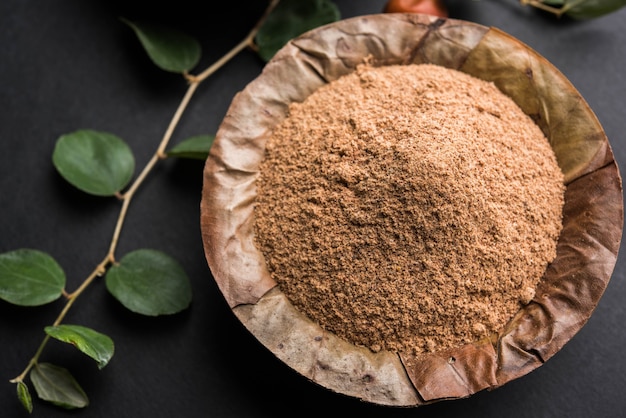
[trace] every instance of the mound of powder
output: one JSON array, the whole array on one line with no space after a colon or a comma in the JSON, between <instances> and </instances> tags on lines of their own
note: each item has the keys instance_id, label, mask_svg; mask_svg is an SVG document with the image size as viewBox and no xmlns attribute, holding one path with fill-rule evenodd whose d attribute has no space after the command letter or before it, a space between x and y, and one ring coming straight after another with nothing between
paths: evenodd
<instances>
[{"instance_id":1,"label":"mound of powder","mask_svg":"<svg viewBox=\"0 0 626 418\"><path fill-rule=\"evenodd\" d=\"M363 64L357 70L318 89L303 102L291 104L287 118L277 126L266 144L266 153L259 170L255 208L255 239L272 276L294 306L323 328L356 345L369 347L374 352L382 349L417 354L453 347L484 338L501 329L520 307L533 299L536 285L556 253L556 243L562 228L563 177L548 141L536 124L493 84L454 70L430 64L374 67Z\"/></svg>"}]
</instances>

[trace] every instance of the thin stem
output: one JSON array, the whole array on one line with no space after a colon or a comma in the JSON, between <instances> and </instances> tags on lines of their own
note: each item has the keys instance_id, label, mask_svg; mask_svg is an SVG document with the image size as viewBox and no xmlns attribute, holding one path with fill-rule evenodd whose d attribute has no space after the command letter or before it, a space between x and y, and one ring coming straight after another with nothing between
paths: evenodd
<instances>
[{"instance_id":1,"label":"thin stem","mask_svg":"<svg viewBox=\"0 0 626 418\"><path fill-rule=\"evenodd\" d=\"M163 158L165 155L165 150L167 146L175 128L178 124L182 116L195 92L200 82L200 81L190 84L187 90L185 95L182 100L173 117L163 138L157 150L156 154L159 158Z\"/></svg>"},{"instance_id":2,"label":"thin stem","mask_svg":"<svg viewBox=\"0 0 626 418\"><path fill-rule=\"evenodd\" d=\"M561 7L555 7L548 5L544 3L540 0L520 0L521 4L531 6L539 9L544 11L552 13L559 17L567 10L567 6Z\"/></svg>"},{"instance_id":3,"label":"thin stem","mask_svg":"<svg viewBox=\"0 0 626 418\"><path fill-rule=\"evenodd\" d=\"M109 266L112 261L108 254L98 265L76 290L68 295L68 300L66 304L53 324L55 326L60 324L78 296L80 296L84 291L97 277L101 277L106 271L107 267Z\"/></svg>"},{"instance_id":4,"label":"thin stem","mask_svg":"<svg viewBox=\"0 0 626 418\"><path fill-rule=\"evenodd\" d=\"M576 1L566 2L566 4L560 8L560 15L565 13L569 10L577 6L585 1L586 0L580 0Z\"/></svg>"},{"instance_id":5,"label":"thin stem","mask_svg":"<svg viewBox=\"0 0 626 418\"><path fill-rule=\"evenodd\" d=\"M254 40L259 30L265 22L271 13L278 4L280 0L271 0L271 1L264 13L257 23L243 40L216 62L205 70L196 76L190 76L189 79L192 83L200 82L207 78L247 47L254 47Z\"/></svg>"},{"instance_id":6,"label":"thin stem","mask_svg":"<svg viewBox=\"0 0 626 418\"><path fill-rule=\"evenodd\" d=\"M136 192L159 160L166 158L165 151L175 129L179 123L182 116L199 85L203 81L229 61L248 46L252 46L254 38L267 17L280 1L272 0L267 9L255 26L244 39L220 59L196 76L185 74L186 78L189 82L189 86L159 144L156 151L132 184L124 194L116 193L116 197L123 201L110 243L109 249L105 257L75 291L69 294L63 289L63 294L68 300L54 322L53 327L61 323L76 300L95 279L104 275L111 264L115 262L115 253L131 201ZM14 384L23 381L27 374L37 363L50 337L46 334L34 355L20 375L10 380Z\"/></svg>"},{"instance_id":7,"label":"thin stem","mask_svg":"<svg viewBox=\"0 0 626 418\"><path fill-rule=\"evenodd\" d=\"M238 44L217 61L198 75L189 75L188 78L192 85L199 83L214 73L225 64L231 60L236 55L247 47L250 43L247 37Z\"/></svg>"},{"instance_id":8,"label":"thin stem","mask_svg":"<svg viewBox=\"0 0 626 418\"><path fill-rule=\"evenodd\" d=\"M46 334L35 354L31 359L27 365L27 366L20 375L10 380L11 383L15 383L22 382L26 376L29 371L36 365L40 356L50 337L50 336Z\"/></svg>"},{"instance_id":9,"label":"thin stem","mask_svg":"<svg viewBox=\"0 0 626 418\"><path fill-rule=\"evenodd\" d=\"M115 252L130 203L135 193L159 160L165 158L165 151L173 133L181 118L191 98L198 87L199 83L193 83L189 85L186 93L178 107L156 151L138 176L126 192L122 196L122 206L116 223L108 254L108 258L112 263L115 259Z\"/></svg>"},{"instance_id":10,"label":"thin stem","mask_svg":"<svg viewBox=\"0 0 626 418\"><path fill-rule=\"evenodd\" d=\"M77 290L67 295L67 301L64 307L52 325L56 326L60 324L77 298L89 285L95 278L101 275L109 263L109 258L107 257L102 261L79 287ZM27 366L20 375L10 380L10 382L15 383L22 381L30 370L36 365L40 356L50 337L50 336L46 334L36 352L27 365Z\"/></svg>"}]
</instances>

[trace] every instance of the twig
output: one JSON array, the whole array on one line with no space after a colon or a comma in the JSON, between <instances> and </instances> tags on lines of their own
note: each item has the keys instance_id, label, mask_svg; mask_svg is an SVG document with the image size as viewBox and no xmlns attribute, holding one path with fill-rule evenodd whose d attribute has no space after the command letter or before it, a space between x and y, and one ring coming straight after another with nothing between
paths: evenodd
<instances>
[{"instance_id":1,"label":"twig","mask_svg":"<svg viewBox=\"0 0 626 418\"><path fill-rule=\"evenodd\" d=\"M253 47L254 39L259 30L271 12L278 4L280 0L271 0L269 5L257 23L244 39L220 59L196 76L184 74L189 83L188 88L155 152L141 172L125 193L121 194L117 193L116 197L123 201L114 230L109 249L105 257L92 272L74 292L68 293L63 289L63 294L67 299L66 303L54 322L53 327L61 323L76 300L95 279L104 275L111 264L115 264L115 253L129 206L136 192L158 161L167 157L165 151L176 127L200 83L206 79L247 47ZM50 337L46 335L23 371L16 377L10 380L11 384L22 382L28 373L37 363Z\"/></svg>"}]
</instances>

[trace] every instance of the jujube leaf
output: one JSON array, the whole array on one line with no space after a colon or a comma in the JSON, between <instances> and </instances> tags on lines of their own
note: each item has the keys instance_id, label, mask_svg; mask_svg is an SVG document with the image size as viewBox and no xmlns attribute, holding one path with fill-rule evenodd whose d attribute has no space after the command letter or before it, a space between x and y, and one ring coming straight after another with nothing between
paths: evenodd
<instances>
[{"instance_id":1,"label":"jujube leaf","mask_svg":"<svg viewBox=\"0 0 626 418\"><path fill-rule=\"evenodd\" d=\"M165 71L176 73L183 73L189 71L199 62L201 55L201 45L196 39L189 35L174 29L152 23L140 22L133 22L123 19L126 24L132 28L153 63Z\"/></svg>"},{"instance_id":2,"label":"jujube leaf","mask_svg":"<svg viewBox=\"0 0 626 418\"><path fill-rule=\"evenodd\" d=\"M340 12L335 3L329 0L282 0L271 13L259 30L255 39L259 55L263 60L268 61L291 39L307 31L322 25L336 21L340 19Z\"/></svg>"},{"instance_id":3,"label":"jujube leaf","mask_svg":"<svg viewBox=\"0 0 626 418\"><path fill-rule=\"evenodd\" d=\"M82 352L96 361L100 369L106 366L114 354L114 344L111 338L90 328L78 325L62 324L64 325L51 326L45 327L45 332L52 337L60 341L68 343L74 346Z\"/></svg>"},{"instance_id":4,"label":"jujube leaf","mask_svg":"<svg viewBox=\"0 0 626 418\"><path fill-rule=\"evenodd\" d=\"M178 262L166 254L156 250L146 249L140 249L127 254L116 264L111 267L106 276L105 281L108 291L127 308L134 312L150 316L166 315L180 312L189 306L192 296L191 287L188 277Z\"/></svg>"},{"instance_id":5,"label":"jujube leaf","mask_svg":"<svg viewBox=\"0 0 626 418\"><path fill-rule=\"evenodd\" d=\"M214 139L214 135L199 135L187 139L181 142L167 151L167 155L173 157L206 160Z\"/></svg>"},{"instance_id":6,"label":"jujube leaf","mask_svg":"<svg viewBox=\"0 0 626 418\"><path fill-rule=\"evenodd\" d=\"M110 133L91 130L79 130L72 133L63 135L58 139L53 154L53 163L60 174L71 184L87 193L102 196L111 196L122 190L129 182L134 172L135 164L133 153L127 144L120 138Z\"/></svg>"},{"instance_id":7,"label":"jujube leaf","mask_svg":"<svg viewBox=\"0 0 626 418\"><path fill-rule=\"evenodd\" d=\"M37 363L30 373L30 377L38 397L59 406L69 409L81 408L86 407L89 403L88 397L78 383L67 369L48 363Z\"/></svg>"},{"instance_id":8,"label":"jujube leaf","mask_svg":"<svg viewBox=\"0 0 626 418\"><path fill-rule=\"evenodd\" d=\"M20 381L17 384L17 396L19 400L26 410L31 413L33 409L32 399L27 385L24 382Z\"/></svg>"},{"instance_id":9,"label":"jujube leaf","mask_svg":"<svg viewBox=\"0 0 626 418\"><path fill-rule=\"evenodd\" d=\"M32 249L19 249L0 254L0 298L10 303L23 306L39 306L54 301L60 297L65 286L66 278L63 270L53 257L41 251Z\"/></svg>"},{"instance_id":10,"label":"jujube leaf","mask_svg":"<svg viewBox=\"0 0 626 418\"><path fill-rule=\"evenodd\" d=\"M596 18L613 12L625 6L626 6L626 0L564 0L562 7L566 15L575 19L585 19Z\"/></svg>"}]
</instances>

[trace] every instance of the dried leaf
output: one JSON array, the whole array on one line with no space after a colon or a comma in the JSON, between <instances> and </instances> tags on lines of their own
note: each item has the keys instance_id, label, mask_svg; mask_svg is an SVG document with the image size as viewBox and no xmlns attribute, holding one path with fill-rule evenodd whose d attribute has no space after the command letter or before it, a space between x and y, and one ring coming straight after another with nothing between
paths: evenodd
<instances>
[{"instance_id":1,"label":"dried leaf","mask_svg":"<svg viewBox=\"0 0 626 418\"><path fill-rule=\"evenodd\" d=\"M207 263L221 291L238 318L275 355L304 376L332 390L378 404L415 406L428 402L469 396L477 391L498 387L539 367L577 333L594 310L612 274L622 235L623 211L621 178L605 133L587 103L561 73L528 46L497 29L453 19L439 19L422 15L382 14L351 18L316 29L296 38L276 53L261 75L234 98L218 130L205 167L201 211L201 225ZM254 241L254 221L255 181L267 139L274 126L286 118L290 102L300 102L320 86L352 71L366 59L373 65L428 63L454 68L493 82L515 100L520 107L536 121L548 137L567 180L564 213L564 228L557 247L557 257L542 279L535 299L517 314L501 334L455 349L416 357L386 352L364 353L363 349L336 339L296 311L271 279L263 258ZM385 390L370 390L378 379L385 379ZM407 373L395 373L400 366Z\"/></svg>"}]
</instances>

